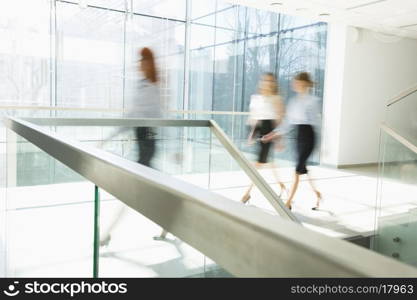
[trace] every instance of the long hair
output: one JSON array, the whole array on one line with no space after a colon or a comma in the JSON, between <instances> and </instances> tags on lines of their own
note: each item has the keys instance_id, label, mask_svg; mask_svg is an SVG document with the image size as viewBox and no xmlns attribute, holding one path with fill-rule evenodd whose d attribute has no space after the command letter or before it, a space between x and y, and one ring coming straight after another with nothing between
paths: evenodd
<instances>
[{"instance_id":1,"label":"long hair","mask_svg":"<svg viewBox=\"0 0 417 300\"><path fill-rule=\"evenodd\" d=\"M147 61L149 67L144 70L144 72L146 79L147 79L153 83L157 83L158 79L154 56L152 51L149 48L145 47L140 50L141 61Z\"/></svg>"}]
</instances>

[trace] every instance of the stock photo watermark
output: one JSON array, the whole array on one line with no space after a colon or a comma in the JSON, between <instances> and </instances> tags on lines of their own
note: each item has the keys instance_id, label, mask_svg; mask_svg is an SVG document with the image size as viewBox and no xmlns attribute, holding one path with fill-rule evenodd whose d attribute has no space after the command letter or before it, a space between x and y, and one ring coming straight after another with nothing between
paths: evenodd
<instances>
[{"instance_id":1,"label":"stock photo watermark","mask_svg":"<svg viewBox=\"0 0 417 300\"><path fill-rule=\"evenodd\" d=\"M34 281L22 283L18 281L14 281L3 290L3 294L9 297L14 297L20 295L43 295L52 294L69 296L72 298L78 295L93 294L99 295L108 294L126 294L128 290L127 287L127 283L108 283L104 281L98 282L87 282L85 281L68 283L48 282L40 282L34 279Z\"/></svg>"}]
</instances>

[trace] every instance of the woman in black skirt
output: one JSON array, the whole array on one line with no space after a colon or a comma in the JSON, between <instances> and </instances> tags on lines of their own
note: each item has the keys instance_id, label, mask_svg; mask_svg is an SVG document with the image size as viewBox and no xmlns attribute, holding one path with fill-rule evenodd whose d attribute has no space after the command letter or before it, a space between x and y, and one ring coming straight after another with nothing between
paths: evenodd
<instances>
[{"instance_id":1,"label":"woman in black skirt","mask_svg":"<svg viewBox=\"0 0 417 300\"><path fill-rule=\"evenodd\" d=\"M314 149L316 142L316 138L314 128L317 124L320 111L318 98L310 94L310 88L314 85L308 72L301 72L296 75L292 82L292 89L296 92L296 96L291 99L287 107L286 117L282 125L269 134L263 137L262 141L268 143L275 138L279 137L294 128L296 131L296 146L297 160L295 172L295 179L285 206L291 209L293 199L298 187L300 175L309 174L306 166L307 161ZM321 198L321 193L316 189L310 176L308 176L309 182L317 198L314 210L318 209Z\"/></svg>"},{"instance_id":2,"label":"woman in black skirt","mask_svg":"<svg viewBox=\"0 0 417 300\"><path fill-rule=\"evenodd\" d=\"M259 89L258 94L252 96L250 104L250 113L249 122L251 126L251 133L249 134L248 143L253 144L255 140L273 131L276 126L278 126L284 115L284 106L280 96L278 94L277 82L273 73L264 73L259 83ZM258 140L259 153L258 151L258 158L255 167L260 168L269 165L268 160L273 142L264 143ZM285 189L285 185L280 181L275 167L273 163L270 163L272 171L281 188L281 194ZM240 201L246 203L250 198L250 193L253 185L252 183Z\"/></svg>"}]
</instances>

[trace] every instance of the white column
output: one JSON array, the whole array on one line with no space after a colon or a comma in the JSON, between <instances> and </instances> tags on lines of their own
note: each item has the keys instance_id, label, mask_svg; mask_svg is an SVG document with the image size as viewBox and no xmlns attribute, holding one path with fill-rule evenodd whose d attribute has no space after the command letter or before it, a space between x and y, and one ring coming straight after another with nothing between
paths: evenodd
<instances>
[{"instance_id":1,"label":"white column","mask_svg":"<svg viewBox=\"0 0 417 300\"><path fill-rule=\"evenodd\" d=\"M324 165L337 166L339 160L340 132L342 113L343 85L345 62L346 43L347 31L347 26L342 24L329 24L328 28L327 43L327 51L324 87L323 105L322 126L321 159L321 163Z\"/></svg>"}]
</instances>

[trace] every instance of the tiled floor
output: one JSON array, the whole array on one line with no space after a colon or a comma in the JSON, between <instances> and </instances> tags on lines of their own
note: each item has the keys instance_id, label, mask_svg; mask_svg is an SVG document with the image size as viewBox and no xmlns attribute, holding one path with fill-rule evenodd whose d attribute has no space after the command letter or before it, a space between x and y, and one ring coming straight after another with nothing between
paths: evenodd
<instances>
[{"instance_id":1,"label":"tiled floor","mask_svg":"<svg viewBox=\"0 0 417 300\"><path fill-rule=\"evenodd\" d=\"M69 277L92 276L92 265L93 185L86 182L7 188L7 276L32 276ZM100 276L106 277L179 277L202 276L206 270L218 274L214 263L193 248L169 234L167 242L152 239L161 232L158 226L134 211L127 208L127 212L113 233L109 246L102 248L100 259ZM323 193L323 202L320 211L312 211L315 200L307 182L303 178L294 202L293 211L305 226L331 236L340 238L370 233L375 229L377 200L376 195L377 190L376 171L375 167L358 169L340 170L321 167L311 167L311 172L318 189ZM243 172L230 171L207 174L194 174L177 176L184 180L212 190L234 201L239 201L250 181ZM385 186L385 192L392 197L392 201L384 201L380 214L385 215L407 212L410 208L417 207L416 194L416 187L390 180ZM102 231L105 231L121 206L119 202L112 200L111 196L102 191L101 222ZM268 213L275 214L271 206L258 190L254 189L249 205L258 207ZM292 168L279 168L280 179L290 188L292 178ZM260 172L278 193L279 189L269 169ZM398 191L402 191L405 197L398 198Z\"/></svg>"}]
</instances>

